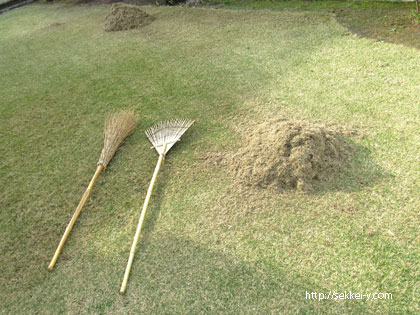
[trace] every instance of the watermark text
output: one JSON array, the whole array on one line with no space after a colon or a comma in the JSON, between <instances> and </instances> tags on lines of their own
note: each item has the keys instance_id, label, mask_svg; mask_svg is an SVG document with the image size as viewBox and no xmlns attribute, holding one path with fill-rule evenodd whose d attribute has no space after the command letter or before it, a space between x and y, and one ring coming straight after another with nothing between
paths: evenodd
<instances>
[{"instance_id":1,"label":"watermark text","mask_svg":"<svg viewBox=\"0 0 420 315\"><path fill-rule=\"evenodd\" d=\"M340 292L336 291L322 292L312 292L306 291L305 296L306 300L315 300L319 301L326 300L362 300L366 301L377 300L392 300L392 293L374 292L376 293L360 292L348 291Z\"/></svg>"}]
</instances>

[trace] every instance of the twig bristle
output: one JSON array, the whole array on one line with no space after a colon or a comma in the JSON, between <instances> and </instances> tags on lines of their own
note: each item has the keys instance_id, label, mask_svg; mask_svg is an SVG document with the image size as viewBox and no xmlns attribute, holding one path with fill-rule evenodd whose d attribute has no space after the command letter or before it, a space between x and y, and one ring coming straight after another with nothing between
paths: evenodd
<instances>
[{"instance_id":1,"label":"twig bristle","mask_svg":"<svg viewBox=\"0 0 420 315\"><path fill-rule=\"evenodd\" d=\"M138 118L133 111L129 110L125 110L118 113L110 114L107 118L105 122L104 135L104 145L98 164L102 164L106 168L108 164L114 155L118 148L124 140L135 128L138 122Z\"/></svg>"}]
</instances>

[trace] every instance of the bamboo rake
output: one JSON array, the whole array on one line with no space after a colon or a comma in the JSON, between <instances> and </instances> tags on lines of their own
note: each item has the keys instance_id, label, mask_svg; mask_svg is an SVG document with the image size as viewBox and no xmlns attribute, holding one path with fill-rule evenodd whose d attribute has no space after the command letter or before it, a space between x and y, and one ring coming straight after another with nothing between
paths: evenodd
<instances>
[{"instance_id":1,"label":"bamboo rake","mask_svg":"<svg viewBox=\"0 0 420 315\"><path fill-rule=\"evenodd\" d=\"M125 272L123 282L120 291L121 295L125 292L132 264L137 246L139 239L140 234L144 220L147 209L149 202L158 173L161 165L164 159L165 153L161 153L160 155L153 174L151 182L150 182L146 197L143 206L139 220L134 239L131 248L129 258ZM166 145L166 141L163 148L163 152L165 152L167 144Z\"/></svg>"},{"instance_id":2,"label":"bamboo rake","mask_svg":"<svg viewBox=\"0 0 420 315\"><path fill-rule=\"evenodd\" d=\"M182 135L195 121L184 119L173 119L171 120L163 121L146 130L146 134L156 150L159 154L159 158L154 171L146 196L141 213L132 245L130 251L128 262L126 267L122 284L120 290L120 294L124 294L126 290L128 279L135 254L141 231L144 220L149 202L158 173L166 155L170 148L178 141Z\"/></svg>"}]
</instances>

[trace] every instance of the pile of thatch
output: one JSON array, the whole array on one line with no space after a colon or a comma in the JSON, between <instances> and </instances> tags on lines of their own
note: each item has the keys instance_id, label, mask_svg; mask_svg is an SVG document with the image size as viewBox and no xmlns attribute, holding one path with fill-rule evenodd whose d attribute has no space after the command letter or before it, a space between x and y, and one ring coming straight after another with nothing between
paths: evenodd
<instances>
[{"instance_id":1,"label":"pile of thatch","mask_svg":"<svg viewBox=\"0 0 420 315\"><path fill-rule=\"evenodd\" d=\"M256 126L252 126L247 132L243 144L238 151L232 154L225 155L219 162L225 165L238 182L245 185L264 188L272 188L276 190L293 189L300 191L310 191L317 182L329 176L342 166L349 158L349 152L350 146L338 131L319 124L314 124L303 121L292 121L280 119L266 122Z\"/></svg>"},{"instance_id":2,"label":"pile of thatch","mask_svg":"<svg viewBox=\"0 0 420 315\"><path fill-rule=\"evenodd\" d=\"M154 18L136 6L121 3L117 3L112 5L110 11L105 19L105 31L111 32L112 31L120 31L140 28L152 22Z\"/></svg>"}]
</instances>

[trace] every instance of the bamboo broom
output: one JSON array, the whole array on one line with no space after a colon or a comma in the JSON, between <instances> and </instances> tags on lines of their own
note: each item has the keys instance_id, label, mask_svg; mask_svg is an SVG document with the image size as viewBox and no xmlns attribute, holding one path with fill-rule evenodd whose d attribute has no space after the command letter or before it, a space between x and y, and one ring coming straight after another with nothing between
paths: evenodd
<instances>
[{"instance_id":1,"label":"bamboo broom","mask_svg":"<svg viewBox=\"0 0 420 315\"><path fill-rule=\"evenodd\" d=\"M175 143L180 140L180 138L194 122L194 121L186 119L170 119L172 120L162 121L145 131L147 136L159 155L158 161L153 174L146 196L141 213L135 235L132 245L120 292L120 294L124 294L127 284L136 249L139 239L147 208L157 176L166 154Z\"/></svg>"},{"instance_id":2,"label":"bamboo broom","mask_svg":"<svg viewBox=\"0 0 420 315\"><path fill-rule=\"evenodd\" d=\"M98 162L96 171L81 199L64 233L52 259L48 267L49 270L53 270L59 255L85 203L88 198L97 179L100 173L106 168L120 145L129 134L133 131L137 124L138 118L134 115L133 111L126 110L108 116L105 122L104 135L104 145Z\"/></svg>"}]
</instances>

